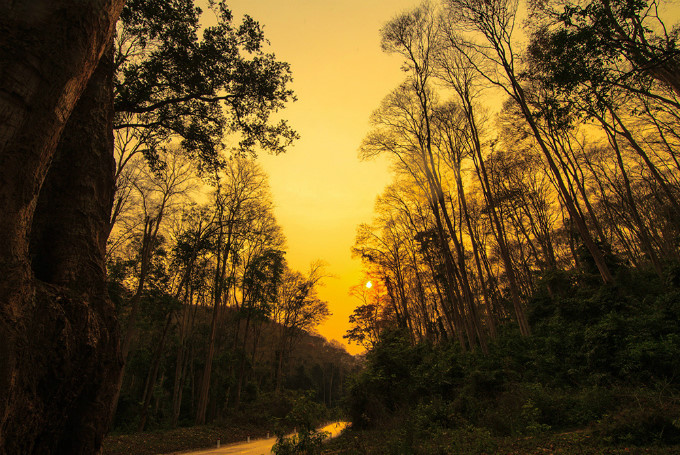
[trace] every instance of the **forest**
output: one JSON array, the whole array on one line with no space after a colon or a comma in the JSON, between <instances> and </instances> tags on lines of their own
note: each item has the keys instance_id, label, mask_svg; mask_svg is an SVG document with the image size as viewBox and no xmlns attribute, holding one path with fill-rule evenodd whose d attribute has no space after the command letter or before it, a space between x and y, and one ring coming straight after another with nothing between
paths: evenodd
<instances>
[{"instance_id":1,"label":"forest","mask_svg":"<svg viewBox=\"0 0 680 455\"><path fill-rule=\"evenodd\" d=\"M257 154L285 154L301 136L282 117L295 96L290 65L272 54L262 24L247 15L237 21L226 2L183 0L64 0L32 6L0 4L0 293L0 454L170 453L277 431L276 453L418 454L499 453L677 453L680 440L680 35L677 6L652 0L431 0L403 12L385 11L386 22L380 31L382 51L400 59L404 78L376 107L358 151L360 160L388 159L393 180L376 200L373 219L359 226L351 254L361 262L367 282L350 290L357 301L345 339L366 349L364 355L350 356L342 345L315 332L333 311L318 291L331 276L321 258L300 271L288 266L286 240L274 212L273 195ZM349 420L351 428L328 444L313 428L331 420ZM300 430L299 439L283 439L291 429Z\"/></svg>"},{"instance_id":2,"label":"forest","mask_svg":"<svg viewBox=\"0 0 680 455\"><path fill-rule=\"evenodd\" d=\"M393 182L376 201L374 220L359 227L353 252L362 262L372 285L353 314L347 338L368 348L366 363L350 391L347 407L354 428L365 428L364 442L350 443L356 453L623 453L633 450L672 454L680 442L679 361L680 310L678 272L679 209L678 122L680 60L677 23L664 22L665 5L652 1L529 2L528 6L512 0L448 0L427 3L393 18L381 30L383 51L401 56L406 77L377 107L359 153L364 160L387 155L393 166Z\"/></svg>"},{"instance_id":3,"label":"forest","mask_svg":"<svg viewBox=\"0 0 680 455\"><path fill-rule=\"evenodd\" d=\"M257 152L282 153L299 137L285 122L275 123L268 118L293 98L290 67L262 49L266 39L259 24L247 17L237 25L226 4L212 5L217 24L201 31L202 10L191 1L172 2L129 1L124 6L114 42L114 123L115 193L106 256L108 290L121 324L121 353L123 361L112 431L126 433L209 424L217 420L238 420L275 430L275 420L286 416L295 400L310 396L328 408L338 407L347 374L355 368L355 361L338 342L330 342L311 332L330 315L329 304L318 297L318 289L329 275L320 259L303 271L291 270L286 261L286 240L275 216L267 175L256 162Z\"/></svg>"}]
</instances>

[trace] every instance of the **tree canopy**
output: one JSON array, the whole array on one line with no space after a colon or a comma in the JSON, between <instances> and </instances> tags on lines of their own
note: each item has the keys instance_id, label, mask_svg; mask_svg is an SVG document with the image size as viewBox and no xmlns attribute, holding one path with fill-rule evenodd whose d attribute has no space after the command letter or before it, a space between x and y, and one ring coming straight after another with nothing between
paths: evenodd
<instances>
[{"instance_id":1,"label":"tree canopy","mask_svg":"<svg viewBox=\"0 0 680 455\"><path fill-rule=\"evenodd\" d=\"M115 130L130 129L137 140L143 143L142 151L153 161L157 149L172 139L179 139L184 150L191 155L199 158L202 165L213 166L220 160L220 152L254 155L258 151L281 154L298 136L284 120L276 120L276 113L295 97L288 86L292 79L289 64L276 60L274 55L263 51L267 42L260 24L247 15L240 24L234 24L233 16L225 2L210 2L210 11L205 13L190 0L154 1L132 0L127 2L122 14L115 45ZM211 25L202 26L202 20Z\"/></svg>"}]
</instances>

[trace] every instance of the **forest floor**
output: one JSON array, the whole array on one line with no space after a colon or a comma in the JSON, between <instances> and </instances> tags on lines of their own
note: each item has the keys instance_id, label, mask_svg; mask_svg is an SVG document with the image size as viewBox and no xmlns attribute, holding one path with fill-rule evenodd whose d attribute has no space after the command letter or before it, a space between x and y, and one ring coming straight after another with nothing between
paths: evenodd
<instances>
[{"instance_id":1,"label":"forest floor","mask_svg":"<svg viewBox=\"0 0 680 455\"><path fill-rule=\"evenodd\" d=\"M563 433L543 433L535 436L513 437L491 437L488 433L472 431L468 432L461 431L443 432L435 437L414 440L403 435L391 434L376 430L370 431L349 430L338 438L328 443L323 455L374 455L403 454L424 455L471 454L502 455L516 454L537 455L571 454L586 455L634 455L638 454L661 455L680 454L680 445L668 446L653 446L639 447L631 445L612 445L596 438L587 431L575 431Z\"/></svg>"}]
</instances>

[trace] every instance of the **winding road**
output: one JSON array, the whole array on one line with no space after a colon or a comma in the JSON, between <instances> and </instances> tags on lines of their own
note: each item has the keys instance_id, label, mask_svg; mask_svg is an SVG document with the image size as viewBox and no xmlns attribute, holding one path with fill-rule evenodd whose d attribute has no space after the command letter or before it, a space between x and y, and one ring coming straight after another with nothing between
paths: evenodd
<instances>
[{"instance_id":1,"label":"winding road","mask_svg":"<svg viewBox=\"0 0 680 455\"><path fill-rule=\"evenodd\" d=\"M272 455L271 451L272 447L276 441L276 438L269 438L265 439L260 439L249 442L245 442L226 445L222 447L182 453L182 455L226 455L230 454L235 455ZM349 422L336 422L318 429L321 431L325 431L329 433L331 438L338 436L347 426Z\"/></svg>"}]
</instances>

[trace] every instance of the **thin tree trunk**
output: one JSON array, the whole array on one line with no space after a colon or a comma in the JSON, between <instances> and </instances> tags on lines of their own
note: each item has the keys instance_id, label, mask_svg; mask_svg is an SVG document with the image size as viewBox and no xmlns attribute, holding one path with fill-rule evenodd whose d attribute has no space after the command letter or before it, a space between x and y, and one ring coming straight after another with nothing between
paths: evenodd
<instances>
[{"instance_id":1,"label":"thin tree trunk","mask_svg":"<svg viewBox=\"0 0 680 455\"><path fill-rule=\"evenodd\" d=\"M614 278L604 259L602 252L593 239L583 218L579 213L570 192L565 185L563 178L553 158L552 154L545 143L536 123L533 115L529 109L523 89L506 62L505 66L506 72L512 84L512 88L514 92L514 98L520 107L534 135L536 140L546 159L557 184L558 189L561 194L571 218L575 224L583 242L590 253L599 271L604 283L613 283Z\"/></svg>"},{"instance_id":2,"label":"thin tree trunk","mask_svg":"<svg viewBox=\"0 0 680 455\"><path fill-rule=\"evenodd\" d=\"M199 397L196 416L196 425L203 425L206 420L206 414L209 397L211 377L212 364L214 356L217 329L223 297L223 292L221 283L224 281L224 275L229 254L231 248L232 224L234 223L229 223L229 228L226 245L223 247L221 243L223 232L221 226L217 242L218 250L214 280L214 301L210 335L204 368L199 391ZM225 257L220 257L222 253Z\"/></svg>"},{"instance_id":3,"label":"thin tree trunk","mask_svg":"<svg viewBox=\"0 0 680 455\"><path fill-rule=\"evenodd\" d=\"M153 390L155 385L166 338L168 332L171 324L172 314L168 314L161 337L154 355L151 367L146 381L140 420L137 431L142 432L146 424L148 407L153 396Z\"/></svg>"},{"instance_id":4,"label":"thin tree trunk","mask_svg":"<svg viewBox=\"0 0 680 455\"><path fill-rule=\"evenodd\" d=\"M615 152L617 158L617 162L623 178L626 195L633 219L638 229L638 233L642 248L646 251L658 276L662 279L664 278L663 269L650 240L646 225L644 223L638 210L636 201L633 195L630 182L616 138L608 128L606 131L610 140L610 143Z\"/></svg>"},{"instance_id":5,"label":"thin tree trunk","mask_svg":"<svg viewBox=\"0 0 680 455\"><path fill-rule=\"evenodd\" d=\"M243 345L241 355L241 361L239 367L239 371L236 391L234 405L235 409L238 409L240 405L241 393L245 374L246 358L246 353L248 333L251 317L251 313L249 308L244 330L243 341Z\"/></svg>"},{"instance_id":6,"label":"thin tree trunk","mask_svg":"<svg viewBox=\"0 0 680 455\"><path fill-rule=\"evenodd\" d=\"M658 170L639 144L634 138L623 122L611 107L608 108L613 118L621 128L620 134L626 138L633 149L643 160L654 177L663 190L674 209L676 214L680 216L680 205L675 195L664 178L660 174Z\"/></svg>"}]
</instances>

